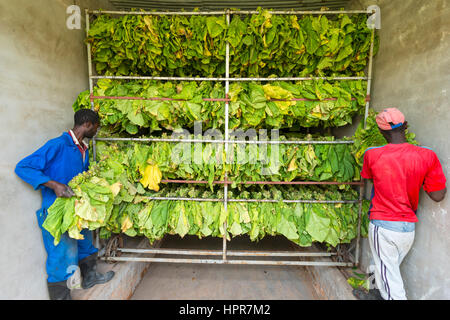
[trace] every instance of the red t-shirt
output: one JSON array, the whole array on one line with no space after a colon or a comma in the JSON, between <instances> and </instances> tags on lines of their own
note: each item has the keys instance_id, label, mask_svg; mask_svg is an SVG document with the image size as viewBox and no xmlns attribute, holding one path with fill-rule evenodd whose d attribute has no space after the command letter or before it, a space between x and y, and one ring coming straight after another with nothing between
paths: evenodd
<instances>
[{"instance_id":1,"label":"red t-shirt","mask_svg":"<svg viewBox=\"0 0 450 320\"><path fill-rule=\"evenodd\" d=\"M438 191L445 188L446 180L440 163L435 153L430 148L415 146L408 143L390 144L380 147L368 148L364 155L363 168L361 174L362 178L373 179L372 200L370 210L370 220L404 221L409 222L417 222L418 220L415 213L417 209L419 200L419 191L423 184L424 191L431 192Z\"/></svg>"}]
</instances>

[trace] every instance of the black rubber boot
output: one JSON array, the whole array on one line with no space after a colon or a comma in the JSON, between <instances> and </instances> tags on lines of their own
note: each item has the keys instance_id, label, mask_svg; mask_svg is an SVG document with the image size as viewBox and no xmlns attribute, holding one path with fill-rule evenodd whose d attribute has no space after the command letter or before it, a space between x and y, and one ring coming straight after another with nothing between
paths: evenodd
<instances>
[{"instance_id":1,"label":"black rubber boot","mask_svg":"<svg viewBox=\"0 0 450 320\"><path fill-rule=\"evenodd\" d=\"M48 289L50 300L72 300L70 293L70 289L67 286L66 281L62 281L60 282L52 282L54 283L47 282Z\"/></svg>"},{"instance_id":2,"label":"black rubber boot","mask_svg":"<svg viewBox=\"0 0 450 320\"><path fill-rule=\"evenodd\" d=\"M362 300L384 300L381 295L378 289L371 289L367 292L366 290L360 289L354 289L353 292L353 294L357 299Z\"/></svg>"},{"instance_id":3,"label":"black rubber boot","mask_svg":"<svg viewBox=\"0 0 450 320\"><path fill-rule=\"evenodd\" d=\"M377 289L370 289L369 291L369 295L371 295L374 299L375 300L384 300L381 295L380 291Z\"/></svg>"},{"instance_id":4,"label":"black rubber boot","mask_svg":"<svg viewBox=\"0 0 450 320\"><path fill-rule=\"evenodd\" d=\"M82 279L82 289L88 289L92 287L97 284L106 283L112 279L114 275L114 271L109 271L104 274L99 273L96 271L97 265L97 252L80 261L79 263Z\"/></svg>"}]
</instances>

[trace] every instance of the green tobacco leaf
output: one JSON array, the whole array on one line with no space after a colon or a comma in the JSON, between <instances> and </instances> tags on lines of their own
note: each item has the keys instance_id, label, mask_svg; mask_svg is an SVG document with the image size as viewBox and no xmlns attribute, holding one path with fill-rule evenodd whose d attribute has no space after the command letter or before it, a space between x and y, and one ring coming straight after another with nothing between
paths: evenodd
<instances>
[{"instance_id":1,"label":"green tobacco leaf","mask_svg":"<svg viewBox=\"0 0 450 320\"><path fill-rule=\"evenodd\" d=\"M365 87L360 80L341 82L318 80L292 83L274 81L269 84L259 84L255 82L243 83L233 83L230 87L230 97L232 101L229 109L231 127L244 129L255 128L290 128L294 126L307 127L338 127L351 123L353 116L363 111L365 104ZM193 129L195 121L202 121L202 129L215 128L223 130L225 122L223 102L204 101L204 98L224 98L224 89L220 83L213 86L210 82L184 82L180 83L145 81L130 81L126 87L118 81L101 82L101 90L114 92L119 91L126 95L149 98L172 98L178 100L170 101L151 101L99 100L96 106L99 112L102 126L111 132L125 133L132 135L147 131L154 132L163 129L171 131L181 128ZM294 97L321 101L292 101ZM328 68L330 64L326 63L320 67ZM329 57L322 57L323 61L328 61ZM100 90L99 86L94 90Z\"/></svg>"},{"instance_id":2,"label":"green tobacco leaf","mask_svg":"<svg viewBox=\"0 0 450 320\"><path fill-rule=\"evenodd\" d=\"M64 212L63 220L60 228L61 232L62 233L66 232L69 228L74 222L75 216L74 218L75 212L75 197L72 197L65 201Z\"/></svg>"},{"instance_id":3,"label":"green tobacco leaf","mask_svg":"<svg viewBox=\"0 0 450 320\"><path fill-rule=\"evenodd\" d=\"M54 238L54 244L56 245L59 243L61 235L61 227L63 220L64 214L64 210L66 205L67 199L61 198L57 198L50 208L48 210L47 216L45 220L41 226L48 231Z\"/></svg>"},{"instance_id":4,"label":"green tobacco leaf","mask_svg":"<svg viewBox=\"0 0 450 320\"><path fill-rule=\"evenodd\" d=\"M330 220L326 214L320 208L315 205L312 205L310 210L307 211L306 218L306 225L305 230L312 236L313 240L321 242L325 241L329 232Z\"/></svg>"},{"instance_id":5,"label":"green tobacco leaf","mask_svg":"<svg viewBox=\"0 0 450 320\"><path fill-rule=\"evenodd\" d=\"M222 32L226 27L226 23L225 23L223 18L211 17L207 17L206 20L206 24L208 29L208 33L210 34L212 38L214 38L221 34Z\"/></svg>"},{"instance_id":6,"label":"green tobacco leaf","mask_svg":"<svg viewBox=\"0 0 450 320\"><path fill-rule=\"evenodd\" d=\"M297 229L294 223L289 221L282 215L279 223L277 227L277 231L281 234L282 234L287 238L291 240L294 240L299 238L297 231Z\"/></svg>"},{"instance_id":7,"label":"green tobacco leaf","mask_svg":"<svg viewBox=\"0 0 450 320\"><path fill-rule=\"evenodd\" d=\"M189 18L185 16L134 16L136 17L100 15L93 20L86 40L91 46L92 59L98 73L102 75L125 75L136 74L152 76L203 76L207 75L222 76L225 71L226 42L230 42L230 76L284 76L309 75L313 76L322 71L326 76L347 75L363 71L367 63L371 34L362 15L349 16L345 14L338 15L333 19L329 19L324 15L319 16L305 15L300 18L290 15L272 15L263 9L260 13L249 15L234 15L228 26L224 16L208 16L196 15ZM374 53L378 52L380 38L376 35L374 49ZM338 63L319 62L323 57L329 57ZM358 60L351 56L358 52Z\"/></svg>"},{"instance_id":8,"label":"green tobacco leaf","mask_svg":"<svg viewBox=\"0 0 450 320\"><path fill-rule=\"evenodd\" d=\"M79 238L81 229L104 228L103 235L121 232L131 236L144 235L153 241L169 234L228 237L247 234L255 241L269 235L280 234L304 247L317 240L333 247L341 242L346 243L356 236L357 206L312 205L277 203L230 203L226 212L222 203L207 203L148 200L152 196L224 198L223 189L217 190L212 181L226 178L235 181L228 189L229 196L253 199L351 199L358 196L347 186L319 190L312 188L255 188L239 185L239 181L277 180L346 181L358 180L363 148L378 141L369 125L364 131L355 133L355 145L311 146L280 146L279 150L269 145L266 152L274 157L267 164L235 163L226 165L215 163L198 164L188 160L192 153L203 159L224 159L224 152L202 147L200 151L192 148L176 149L169 143L133 144L108 144L108 148L98 143L99 170L91 176L79 177L72 182L77 198L65 203L48 220L47 225L52 226L56 241L65 230L74 238ZM86 41L91 44L93 62L99 75L200 76L224 76L225 68L226 41L230 43L230 76L314 76L362 76L367 63L371 32L361 17L341 14L329 19L324 15L313 16L273 15L262 9L256 15L235 15L228 26L224 16L114 16L100 15L94 19ZM194 121L201 120L204 129L217 128L223 131L225 124L225 102L206 99L226 98L223 84L210 82L130 81L126 82L100 78L94 90L95 95L128 96L140 98L171 98L176 100L121 100L95 99L95 108L99 113L105 136L131 137L169 137L177 127L192 130ZM287 129L286 140L292 139L290 129L315 127L320 129L351 124L354 116L364 111L367 82L314 80L294 83L272 81L268 83L232 82L229 94L230 129ZM139 183L148 162L157 164L164 179L207 180L210 188L187 186L174 188L162 183L158 192L146 190ZM90 108L89 90L80 94L73 109ZM121 183L120 191L113 193L94 177L100 177L110 184ZM250 152L247 145L235 155L238 159ZM301 135L299 139L308 140L333 138ZM367 234L367 218L363 217L361 235ZM171 157L175 154L187 162L175 163ZM289 101L293 98L308 99L315 101ZM105 155L110 160L100 161Z\"/></svg>"},{"instance_id":9,"label":"green tobacco leaf","mask_svg":"<svg viewBox=\"0 0 450 320\"><path fill-rule=\"evenodd\" d=\"M365 281L354 277L351 277L347 279L347 282L351 285L353 289L357 289L364 285Z\"/></svg>"},{"instance_id":10,"label":"green tobacco leaf","mask_svg":"<svg viewBox=\"0 0 450 320\"><path fill-rule=\"evenodd\" d=\"M174 231L183 238L189 231L190 226L188 220L186 216L185 209L183 206L179 206L181 210L178 212L176 213L178 214L177 225Z\"/></svg>"}]
</instances>

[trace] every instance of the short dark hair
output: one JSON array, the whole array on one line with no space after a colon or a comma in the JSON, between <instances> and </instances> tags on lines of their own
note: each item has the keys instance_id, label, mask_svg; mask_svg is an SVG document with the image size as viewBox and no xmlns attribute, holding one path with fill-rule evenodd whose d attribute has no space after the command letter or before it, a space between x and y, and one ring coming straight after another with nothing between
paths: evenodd
<instances>
[{"instance_id":1,"label":"short dark hair","mask_svg":"<svg viewBox=\"0 0 450 320\"><path fill-rule=\"evenodd\" d=\"M89 122L93 124L100 124L100 121L98 113L90 109L81 109L74 113L74 125L76 126L80 126L87 122Z\"/></svg>"}]
</instances>

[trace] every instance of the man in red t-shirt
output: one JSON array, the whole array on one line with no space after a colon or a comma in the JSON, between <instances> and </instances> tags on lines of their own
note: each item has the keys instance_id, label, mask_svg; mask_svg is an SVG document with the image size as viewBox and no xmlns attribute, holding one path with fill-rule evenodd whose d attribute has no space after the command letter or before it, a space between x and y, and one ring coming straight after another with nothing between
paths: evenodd
<instances>
[{"instance_id":1,"label":"man in red t-shirt","mask_svg":"<svg viewBox=\"0 0 450 320\"><path fill-rule=\"evenodd\" d=\"M369 211L369 242L374 264L375 281L379 291L378 293L384 300L394 300L407 299L400 271L400 264L412 246L415 232L415 224L418 220L416 215L419 199L419 192L422 186L424 190L434 201L438 202L444 199L446 192L446 180L440 163L435 153L430 148L417 146L407 143L405 135L407 124L403 115L397 108L388 108L377 115L376 121L380 131L388 142L386 146L368 148L364 155L363 168L361 174L362 178L372 180L373 184L371 204ZM361 291L353 291L356 296L365 299Z\"/></svg>"}]
</instances>

